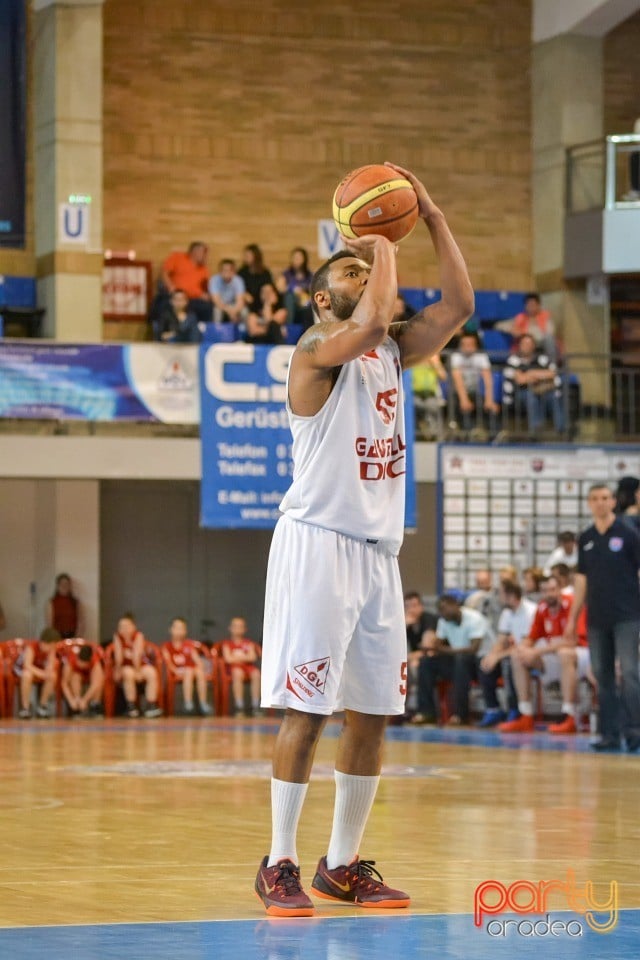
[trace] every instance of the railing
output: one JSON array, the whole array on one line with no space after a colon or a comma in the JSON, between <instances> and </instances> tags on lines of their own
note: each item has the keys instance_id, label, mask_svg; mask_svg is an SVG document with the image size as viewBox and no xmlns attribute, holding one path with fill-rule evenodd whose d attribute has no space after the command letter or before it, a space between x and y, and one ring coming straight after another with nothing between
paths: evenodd
<instances>
[{"instance_id":1,"label":"railing","mask_svg":"<svg viewBox=\"0 0 640 960\"><path fill-rule=\"evenodd\" d=\"M630 363L627 354L573 354L564 357L558 368L556 382L540 393L535 387L519 390L512 403L505 403L503 371L506 355L492 360L493 395L500 409L494 413L485 409L483 380L478 377L473 411L463 412L450 375L435 396L415 395L417 440L473 441L499 443L536 441L598 443L640 440L640 363ZM446 352L442 358L447 364L448 356Z\"/></svg>"},{"instance_id":2,"label":"railing","mask_svg":"<svg viewBox=\"0 0 640 960\"><path fill-rule=\"evenodd\" d=\"M570 147L567 151L566 176L566 208L568 213L583 213L591 210L612 209L640 205L640 190L638 185L640 152L640 135L631 134L610 136L603 140L592 141Z\"/></svg>"}]
</instances>

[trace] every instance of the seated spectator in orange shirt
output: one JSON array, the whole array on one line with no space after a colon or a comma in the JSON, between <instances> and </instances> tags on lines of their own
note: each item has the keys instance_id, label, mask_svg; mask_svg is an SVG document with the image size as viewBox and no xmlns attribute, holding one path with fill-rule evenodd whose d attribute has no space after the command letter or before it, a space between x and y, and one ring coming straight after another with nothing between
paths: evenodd
<instances>
[{"instance_id":1,"label":"seated spectator in orange shirt","mask_svg":"<svg viewBox=\"0 0 640 960\"><path fill-rule=\"evenodd\" d=\"M214 712L207 702L206 679L204 667L195 645L187 636L187 621L180 617L175 617L171 623L170 628L170 641L164 648L165 665L173 676L182 681L184 709L184 713L189 716L195 715L195 710L193 696L194 680L197 692L200 713L204 716L209 716Z\"/></svg>"},{"instance_id":2,"label":"seated spectator in orange shirt","mask_svg":"<svg viewBox=\"0 0 640 960\"><path fill-rule=\"evenodd\" d=\"M169 295L176 289L184 290L189 299L189 308L196 315L198 322L210 322L212 318L212 310L210 298L208 291L209 273L206 265L208 256L208 247L201 240L190 244L187 252L174 252L163 262L161 277L161 282Z\"/></svg>"},{"instance_id":3,"label":"seated spectator in orange shirt","mask_svg":"<svg viewBox=\"0 0 640 960\"><path fill-rule=\"evenodd\" d=\"M560 352L558 342L556 338L553 320L549 311L542 308L540 297L535 291L525 295L524 310L512 319L495 324L494 328L511 334L514 338L514 344L523 334L528 334L533 337L537 349L542 351L553 361L557 360Z\"/></svg>"},{"instance_id":4,"label":"seated spectator in orange shirt","mask_svg":"<svg viewBox=\"0 0 640 960\"><path fill-rule=\"evenodd\" d=\"M258 311L251 309L246 320L246 330L245 341L253 343L278 344L283 342L286 329L287 311L282 300L275 287L272 283L267 283L260 289L260 307Z\"/></svg>"},{"instance_id":5,"label":"seated spectator in orange shirt","mask_svg":"<svg viewBox=\"0 0 640 960\"><path fill-rule=\"evenodd\" d=\"M20 678L20 709L18 715L20 719L30 719L32 715L30 705L33 685L40 686L39 703L36 712L37 718L46 719L51 716L48 704L54 691L57 675L56 645L61 639L60 634L48 626L41 632L39 640L27 644L14 665L14 674Z\"/></svg>"},{"instance_id":6,"label":"seated spectator in orange shirt","mask_svg":"<svg viewBox=\"0 0 640 960\"><path fill-rule=\"evenodd\" d=\"M222 656L231 673L232 688L234 703L234 714L240 714L244 703L244 681L249 680L251 687L251 699L252 709L247 715L259 712L260 706L260 697L261 675L257 663L259 656L259 649L253 641L246 637L246 620L242 617L234 617L231 621L229 627L229 637L222 642Z\"/></svg>"},{"instance_id":7,"label":"seated spectator in orange shirt","mask_svg":"<svg viewBox=\"0 0 640 960\"><path fill-rule=\"evenodd\" d=\"M160 309L156 325L157 336L160 341L172 343L198 343L201 339L201 335L196 314L189 306L189 300L184 290L176 289L172 292L169 300Z\"/></svg>"},{"instance_id":8,"label":"seated spectator in orange shirt","mask_svg":"<svg viewBox=\"0 0 640 960\"><path fill-rule=\"evenodd\" d=\"M80 642L71 647L66 653L63 661L61 683L62 691L68 705L71 717L88 713L91 717L103 714L102 703L105 676L102 651L94 645Z\"/></svg>"}]
</instances>

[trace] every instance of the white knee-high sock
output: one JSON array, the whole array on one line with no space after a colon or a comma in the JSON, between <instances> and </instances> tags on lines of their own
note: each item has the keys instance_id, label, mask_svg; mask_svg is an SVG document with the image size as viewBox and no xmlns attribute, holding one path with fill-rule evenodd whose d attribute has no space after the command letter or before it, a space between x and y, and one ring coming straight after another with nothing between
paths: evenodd
<instances>
[{"instance_id":1,"label":"white knee-high sock","mask_svg":"<svg viewBox=\"0 0 640 960\"><path fill-rule=\"evenodd\" d=\"M304 784L284 781L272 778L271 783L272 825L272 842L268 865L273 866L281 859L291 859L297 866L298 862L296 842L297 828L308 787L308 782Z\"/></svg>"},{"instance_id":2,"label":"white knee-high sock","mask_svg":"<svg viewBox=\"0 0 640 960\"><path fill-rule=\"evenodd\" d=\"M358 853L361 841L380 780L380 776L355 776L335 770L336 792L332 832L327 855L327 865L330 870L339 866L351 864Z\"/></svg>"}]
</instances>

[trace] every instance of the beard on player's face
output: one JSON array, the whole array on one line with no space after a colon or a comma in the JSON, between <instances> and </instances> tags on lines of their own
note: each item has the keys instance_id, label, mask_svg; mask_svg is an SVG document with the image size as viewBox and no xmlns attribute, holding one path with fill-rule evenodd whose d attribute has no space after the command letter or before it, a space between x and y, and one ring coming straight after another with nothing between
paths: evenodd
<instances>
[{"instance_id":1,"label":"beard on player's face","mask_svg":"<svg viewBox=\"0 0 640 960\"><path fill-rule=\"evenodd\" d=\"M351 317L359 301L360 297L352 297L341 294L335 293L329 289L330 306L333 316L340 320L346 320Z\"/></svg>"}]
</instances>

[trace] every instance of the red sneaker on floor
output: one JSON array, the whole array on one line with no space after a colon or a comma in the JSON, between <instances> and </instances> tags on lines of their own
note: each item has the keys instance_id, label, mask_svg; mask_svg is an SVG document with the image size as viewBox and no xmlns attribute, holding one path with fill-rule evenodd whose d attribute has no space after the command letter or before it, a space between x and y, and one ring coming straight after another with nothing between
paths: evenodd
<instances>
[{"instance_id":1,"label":"red sneaker on floor","mask_svg":"<svg viewBox=\"0 0 640 960\"><path fill-rule=\"evenodd\" d=\"M504 733L530 733L534 731L534 720L533 716L520 715L517 719L499 724L497 728L498 731Z\"/></svg>"},{"instance_id":2,"label":"red sneaker on floor","mask_svg":"<svg viewBox=\"0 0 640 960\"><path fill-rule=\"evenodd\" d=\"M282 917L302 917L313 916L315 912L313 904L302 888L300 880L300 868L289 859L283 859L273 866L269 868L267 855L261 863L255 882L255 891L264 904L268 915Z\"/></svg>"},{"instance_id":3,"label":"red sneaker on floor","mask_svg":"<svg viewBox=\"0 0 640 960\"><path fill-rule=\"evenodd\" d=\"M575 717L570 715L565 715L565 719L558 723L548 725L548 732L552 734L575 734L577 731L577 727Z\"/></svg>"},{"instance_id":4,"label":"red sneaker on floor","mask_svg":"<svg viewBox=\"0 0 640 960\"><path fill-rule=\"evenodd\" d=\"M340 866L332 870L328 870L326 856L320 859L311 889L316 895L323 898L356 905L367 908L404 908L410 905L410 897L405 893L386 886L379 872L373 868L376 862L356 859L347 866Z\"/></svg>"}]
</instances>

